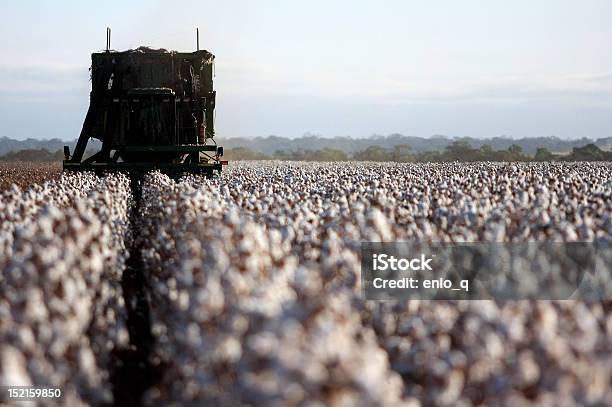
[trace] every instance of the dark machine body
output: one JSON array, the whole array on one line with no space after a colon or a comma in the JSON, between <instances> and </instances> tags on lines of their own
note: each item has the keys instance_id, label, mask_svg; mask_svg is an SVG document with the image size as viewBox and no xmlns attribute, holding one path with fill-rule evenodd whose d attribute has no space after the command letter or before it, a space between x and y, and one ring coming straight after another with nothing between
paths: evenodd
<instances>
[{"instance_id":1,"label":"dark machine body","mask_svg":"<svg viewBox=\"0 0 612 407\"><path fill-rule=\"evenodd\" d=\"M92 170L101 171L126 170L145 171L156 169L170 173L192 172L210 175L221 170L226 161L220 161L224 149L216 145L214 127L215 92L213 86L214 55L204 50L188 53L172 52L141 47L137 49L121 52L109 51L92 54L91 76L92 88L89 108L74 152L71 156L68 146L64 148L65 159L63 163L64 170ZM87 159L83 160L89 138L95 138L102 142L101 150Z\"/></svg>"}]
</instances>

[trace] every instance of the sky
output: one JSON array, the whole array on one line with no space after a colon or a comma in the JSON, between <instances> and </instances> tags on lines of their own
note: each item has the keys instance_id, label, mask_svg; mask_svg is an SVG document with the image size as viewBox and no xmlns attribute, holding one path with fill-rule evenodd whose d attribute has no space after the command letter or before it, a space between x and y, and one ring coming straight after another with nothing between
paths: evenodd
<instances>
[{"instance_id":1,"label":"sky","mask_svg":"<svg viewBox=\"0 0 612 407\"><path fill-rule=\"evenodd\" d=\"M478 0L288 1L122 1L2 0L0 6L0 137L77 139L88 106L90 53L104 50L106 26L112 27L112 49L123 50L143 45L185 51L195 50L195 26L200 28L200 46L216 55L216 132L219 137L251 137L272 135L298 137L305 133L332 136L364 137L397 133L414 136L494 137L503 135L513 137L557 136L561 138L612 137L612 0Z\"/></svg>"}]
</instances>

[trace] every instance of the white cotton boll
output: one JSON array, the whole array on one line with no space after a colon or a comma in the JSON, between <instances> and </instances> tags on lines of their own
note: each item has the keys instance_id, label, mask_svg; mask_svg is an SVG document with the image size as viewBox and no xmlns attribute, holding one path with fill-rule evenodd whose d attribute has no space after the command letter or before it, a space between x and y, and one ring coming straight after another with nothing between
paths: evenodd
<instances>
[{"instance_id":1,"label":"white cotton boll","mask_svg":"<svg viewBox=\"0 0 612 407\"><path fill-rule=\"evenodd\" d=\"M189 307L189 294L188 292L183 290L178 294L177 301L179 309L183 311L187 310Z\"/></svg>"},{"instance_id":2,"label":"white cotton boll","mask_svg":"<svg viewBox=\"0 0 612 407\"><path fill-rule=\"evenodd\" d=\"M4 344L0 344L0 366L2 366L2 370L0 370L0 383L9 384L13 386L31 386L32 382L27 372L27 364L26 359L22 353L17 349L11 346Z\"/></svg>"},{"instance_id":3,"label":"white cotton boll","mask_svg":"<svg viewBox=\"0 0 612 407\"><path fill-rule=\"evenodd\" d=\"M44 303L43 294L41 290L36 288L31 288L25 292L26 303L25 316L30 319L35 321L37 320L41 321L47 318L47 309Z\"/></svg>"}]
</instances>

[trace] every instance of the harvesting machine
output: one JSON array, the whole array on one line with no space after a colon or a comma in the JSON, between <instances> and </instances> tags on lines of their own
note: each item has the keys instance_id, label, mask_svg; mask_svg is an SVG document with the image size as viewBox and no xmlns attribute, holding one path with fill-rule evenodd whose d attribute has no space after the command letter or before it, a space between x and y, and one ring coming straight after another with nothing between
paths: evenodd
<instances>
[{"instance_id":1,"label":"harvesting machine","mask_svg":"<svg viewBox=\"0 0 612 407\"><path fill-rule=\"evenodd\" d=\"M107 42L106 51L92 54L90 103L78 141L72 155L68 146L64 147L63 170L106 171L127 171L144 172L154 169L173 174L186 172L210 175L220 171L227 162L221 160L224 149L216 144L214 128L215 91L213 87L214 65L214 55L198 46L196 52L178 52L145 47L119 52L110 49L110 30L107 28ZM101 150L83 160L88 142L92 138L102 141Z\"/></svg>"}]
</instances>

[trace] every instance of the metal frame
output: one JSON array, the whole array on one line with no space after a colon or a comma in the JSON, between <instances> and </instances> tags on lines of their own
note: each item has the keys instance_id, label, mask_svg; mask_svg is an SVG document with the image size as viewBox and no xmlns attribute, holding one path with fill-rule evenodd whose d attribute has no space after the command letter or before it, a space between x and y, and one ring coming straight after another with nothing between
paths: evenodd
<instances>
[{"instance_id":1,"label":"metal frame","mask_svg":"<svg viewBox=\"0 0 612 407\"><path fill-rule=\"evenodd\" d=\"M77 162L71 159L69 155L69 150L64 152L68 154L63 162L63 169L73 171L140 171L159 170L163 172L192 172L213 175L215 171L221 172L223 165L227 165L227 161L220 161L219 147L215 145L128 145L119 147L116 151L115 156L120 155L122 151L129 152L173 152L191 154L197 154L202 152L210 162L186 162L182 163L170 162L152 162L144 161L118 162L112 158L107 162L97 162L94 158L97 154L81 162ZM215 152L214 157L205 152Z\"/></svg>"},{"instance_id":2,"label":"metal frame","mask_svg":"<svg viewBox=\"0 0 612 407\"><path fill-rule=\"evenodd\" d=\"M182 152L186 153L193 152L200 152L211 151L216 152L218 148L216 145L126 145L117 149L117 151L134 152Z\"/></svg>"},{"instance_id":3,"label":"metal frame","mask_svg":"<svg viewBox=\"0 0 612 407\"><path fill-rule=\"evenodd\" d=\"M66 171L87 171L100 172L137 171L146 172L154 170L159 170L165 173L183 173L181 172L197 173L205 175L212 175L216 172L220 173L224 162L206 163L169 163L161 162L157 163L149 162L128 162L106 163L82 163L72 162L63 160L63 169Z\"/></svg>"}]
</instances>

